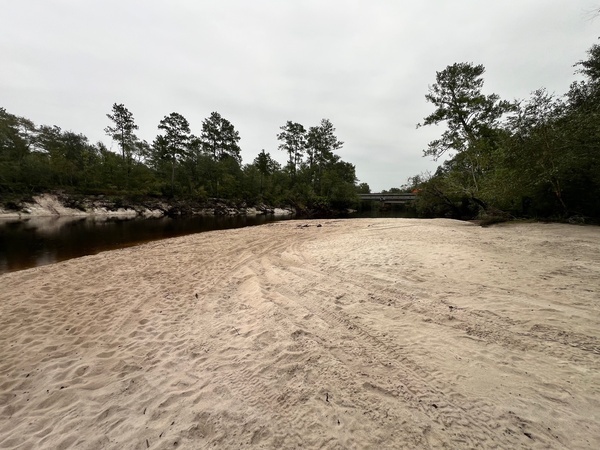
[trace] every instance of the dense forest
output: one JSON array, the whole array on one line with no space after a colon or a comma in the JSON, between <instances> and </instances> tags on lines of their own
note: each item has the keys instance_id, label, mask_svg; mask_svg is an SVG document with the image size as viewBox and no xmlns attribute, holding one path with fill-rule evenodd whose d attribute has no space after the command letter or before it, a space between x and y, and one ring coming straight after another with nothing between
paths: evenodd
<instances>
[{"instance_id":1,"label":"dense forest","mask_svg":"<svg viewBox=\"0 0 600 450\"><path fill-rule=\"evenodd\" d=\"M326 119L307 129L303 125L289 121L278 132L279 149L287 154L289 162L283 167L263 149L250 164L242 164L239 134L232 123L215 111L203 121L200 134L194 135L186 118L175 112L164 117L157 126L158 134L151 144L136 136L137 126L132 113L122 104L114 104L107 118L108 125L104 131L118 144L119 153L112 152L101 142L92 145L84 135L52 126L38 126L26 118L15 116L0 107L0 196L4 199L21 199L40 192L59 191L71 194L124 196L134 200L150 197L165 197L201 202L210 199L224 199L232 203L282 205L290 205L299 210L310 208L345 208L357 202L355 167L341 159L337 152L344 145L336 136L332 123Z\"/></svg>"},{"instance_id":2,"label":"dense forest","mask_svg":"<svg viewBox=\"0 0 600 450\"><path fill-rule=\"evenodd\" d=\"M138 138L133 114L122 104L114 104L107 118L106 134L118 144L119 153L112 152L101 142L92 145L84 135L52 126L39 126L0 107L0 196L5 201L41 192L58 191L87 195L102 194L133 198L164 197L192 200L227 199L232 203L290 205L298 209L341 209L358 205L357 193L370 193L367 183L357 184L354 166L342 160L337 153L343 146L328 119L308 128L289 120L278 131L279 150L287 154L287 164L281 165L263 149L250 164L243 164L239 145L240 137L233 124L215 111L203 121L199 135L194 135L186 118L175 112L164 117L157 126L158 134L151 144ZM415 175L401 188L392 188L389 192L410 191L418 193L416 201L410 207L421 217L436 217L505 219L515 217L546 218L582 222L600 219L600 45L593 45L588 52L588 58L574 65L583 79L572 84L565 95L558 96L543 89L535 90L529 99L521 101L501 100L497 94L483 94L483 66L470 63L456 63L439 72L425 99L436 108L418 127L445 124L445 131L424 150L425 157L446 158L434 174Z\"/></svg>"},{"instance_id":3,"label":"dense forest","mask_svg":"<svg viewBox=\"0 0 600 450\"><path fill-rule=\"evenodd\" d=\"M416 207L420 215L428 217L439 216L469 218L485 216L492 218L528 217L560 219L582 222L600 218L600 45L594 45L588 50L586 59L575 64L576 71L585 79L572 83L566 95L557 96L544 89L535 90L528 100L508 102L493 94L482 93L484 66L467 63L452 64L436 75L436 82L430 86L426 99L436 108L419 126L446 124L445 130L439 139L432 141L424 152L426 156L436 159L444 155L449 156L434 174L417 175L409 180L409 187L419 192Z\"/></svg>"}]
</instances>

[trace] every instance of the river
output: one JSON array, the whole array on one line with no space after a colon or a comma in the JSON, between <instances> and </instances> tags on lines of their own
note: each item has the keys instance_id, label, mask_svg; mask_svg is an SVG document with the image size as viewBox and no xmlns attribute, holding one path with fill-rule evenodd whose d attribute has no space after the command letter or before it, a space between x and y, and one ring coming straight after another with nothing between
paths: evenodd
<instances>
[{"instance_id":1,"label":"river","mask_svg":"<svg viewBox=\"0 0 600 450\"><path fill-rule=\"evenodd\" d=\"M289 219L290 216L257 215L259 216L196 216L176 218L161 217L148 219L132 218L82 217L38 217L25 220L7 219L0 219L0 274L44 265L109 250L137 245L145 242L200 232L236 228L257 225L277 220Z\"/></svg>"},{"instance_id":2,"label":"river","mask_svg":"<svg viewBox=\"0 0 600 450\"><path fill-rule=\"evenodd\" d=\"M196 216L149 218L81 217L34 217L23 220L13 219L0 219L0 274L44 265L110 250L132 246L151 241L201 232L258 225L273 221L291 219L293 216L280 216L268 215L242 216ZM386 211L369 208L344 217L353 218L381 218L416 217L401 207Z\"/></svg>"}]
</instances>

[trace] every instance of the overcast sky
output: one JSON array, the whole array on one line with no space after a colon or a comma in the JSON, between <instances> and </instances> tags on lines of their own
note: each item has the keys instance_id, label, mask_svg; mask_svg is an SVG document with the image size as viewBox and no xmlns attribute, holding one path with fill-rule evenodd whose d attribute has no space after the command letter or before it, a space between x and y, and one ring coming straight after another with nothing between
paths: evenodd
<instances>
[{"instance_id":1,"label":"overcast sky","mask_svg":"<svg viewBox=\"0 0 600 450\"><path fill-rule=\"evenodd\" d=\"M414 128L433 108L423 99L437 72L456 62L472 62L486 67L484 92L498 94L505 99L525 98L540 86L562 95L576 78L572 65L583 58L600 34L600 18L593 19L592 11L600 6L599 0L305 0L3 0L0 18L0 106L37 124L53 125L87 135L93 143L100 140L117 149L104 132L113 103L123 103L134 114L140 138L153 141L159 120L173 111L186 116L195 135L200 133L203 120L214 110L232 122L241 135L242 159L249 164L263 148L282 163L286 157L277 147L276 134L288 119L309 127L329 118L345 144L339 155L356 166L357 177L376 191L404 184L409 176L438 167L435 162L422 157L422 150L443 131L440 127Z\"/></svg>"}]
</instances>

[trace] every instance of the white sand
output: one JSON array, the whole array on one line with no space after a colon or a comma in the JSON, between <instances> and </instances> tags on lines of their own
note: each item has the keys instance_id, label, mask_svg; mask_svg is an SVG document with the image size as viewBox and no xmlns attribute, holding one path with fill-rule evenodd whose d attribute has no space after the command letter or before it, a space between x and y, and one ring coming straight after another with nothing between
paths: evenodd
<instances>
[{"instance_id":1,"label":"white sand","mask_svg":"<svg viewBox=\"0 0 600 450\"><path fill-rule=\"evenodd\" d=\"M553 224L506 225L487 228L450 220L365 219L359 220L311 222L286 221L253 228L206 233L171 239L0 276L0 448L61 449L341 448L600 448L600 228Z\"/></svg>"}]
</instances>

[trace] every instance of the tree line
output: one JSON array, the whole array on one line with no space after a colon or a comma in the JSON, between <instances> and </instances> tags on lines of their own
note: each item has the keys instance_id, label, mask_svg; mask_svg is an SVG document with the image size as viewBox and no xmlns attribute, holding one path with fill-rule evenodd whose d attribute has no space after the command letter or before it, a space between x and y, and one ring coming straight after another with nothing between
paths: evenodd
<instances>
[{"instance_id":1,"label":"tree line","mask_svg":"<svg viewBox=\"0 0 600 450\"><path fill-rule=\"evenodd\" d=\"M292 205L298 208L345 208L357 203L356 194L370 192L368 183L357 184L354 165L342 160L337 153L344 147L328 118L309 128L289 120L277 132L278 150L286 153L287 162L281 165L264 149L248 164L242 163L239 134L232 123L215 111L203 121L199 135L193 134L189 123L181 114L174 112L164 117L157 126L158 134L150 143L138 137L134 116L124 105L115 103L107 117L106 133L118 144L119 153L111 151L101 142L93 144L83 135L54 126L37 126L27 118L16 116L0 107L0 196L25 195L54 190L91 194L163 196L199 200L217 198L250 204ZM587 58L574 65L583 79L571 84L566 94L558 96L542 88L534 91L529 99L518 101L502 100L498 95L483 93L485 67L471 63L454 63L438 73L425 98L436 108L417 127L445 124L445 131L424 150L424 155L436 159L447 157L436 171L411 177L404 189L419 193L414 206L419 216L466 218L483 217L529 217L585 220L600 219L600 45L594 45L587 51Z\"/></svg>"},{"instance_id":2,"label":"tree line","mask_svg":"<svg viewBox=\"0 0 600 450\"><path fill-rule=\"evenodd\" d=\"M239 133L229 120L214 112L203 121L199 135L193 134L188 120L176 111L166 116L157 125L158 133L151 143L138 138L135 117L124 105L115 103L107 117L108 126L103 130L118 146L118 152L111 151L101 142L91 144L86 136L54 126L37 126L29 119L14 115L0 107L0 195L16 196L56 190L85 194L100 194L138 196L163 196L200 201L215 198L250 204L267 203L273 205L290 204L299 208L329 207L344 208L356 202L356 178L354 165L343 161L337 153L344 144L335 136L335 129L329 119L323 119L318 125L305 129L303 125L290 121L281 127L277 137L280 149L288 154L288 163L282 166L263 148L249 165L242 162Z\"/></svg>"},{"instance_id":3,"label":"tree line","mask_svg":"<svg viewBox=\"0 0 600 450\"><path fill-rule=\"evenodd\" d=\"M483 93L485 66L468 63L452 64L436 74L436 80L425 97L436 109L416 127L443 124L447 127L440 137L429 144L423 155L437 159L447 155L446 161L432 174L422 174L411 178L407 187L418 192L417 210L423 216L442 216L462 218L481 216L496 217L529 217L585 220L600 218L600 45L593 45L586 54L588 58L575 64L577 72L583 76L583 80L572 83L566 94L558 96L542 88L533 92L530 98L522 101L508 101L500 99L498 95Z\"/></svg>"}]
</instances>

